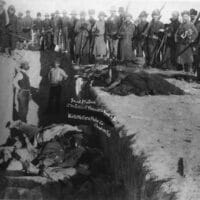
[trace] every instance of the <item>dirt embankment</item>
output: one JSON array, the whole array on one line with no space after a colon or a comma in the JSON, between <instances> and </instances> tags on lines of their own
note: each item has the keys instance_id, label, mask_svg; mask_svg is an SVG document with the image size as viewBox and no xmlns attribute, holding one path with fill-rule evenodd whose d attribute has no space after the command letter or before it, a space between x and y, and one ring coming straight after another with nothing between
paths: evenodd
<instances>
[{"instance_id":1,"label":"dirt embankment","mask_svg":"<svg viewBox=\"0 0 200 200\"><path fill-rule=\"evenodd\" d=\"M95 90L101 102L106 105L117 118L118 121L125 126L128 131L128 134L136 134L136 141L133 145L134 153L137 154L144 152L147 157L146 165L152 170L152 175L156 176L159 179L171 179L170 183L164 184L164 189L168 192L178 192L177 195L179 200L200 200L200 157L199 153L200 149L199 145L200 141L199 127L200 115L199 117L200 101L200 88L198 84L192 83L190 84L184 81L179 81L171 78L169 81L184 90L189 95L179 96L172 95L168 96L152 96L138 97L134 95L126 96L127 97L114 96L104 92L97 88ZM178 166L178 162L180 158L183 158L184 172L185 177L181 177L177 172Z\"/></svg>"}]
</instances>

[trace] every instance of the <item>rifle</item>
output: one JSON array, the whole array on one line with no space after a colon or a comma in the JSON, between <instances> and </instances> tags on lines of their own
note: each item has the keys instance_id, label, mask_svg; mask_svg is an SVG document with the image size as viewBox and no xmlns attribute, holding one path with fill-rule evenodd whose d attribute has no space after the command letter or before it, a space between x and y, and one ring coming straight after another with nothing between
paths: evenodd
<instances>
[{"instance_id":1,"label":"rifle","mask_svg":"<svg viewBox=\"0 0 200 200\"><path fill-rule=\"evenodd\" d=\"M180 56L186 51L193 46L199 42L200 38L200 33L197 38L196 38L194 42L192 42L181 51L176 54L176 59ZM196 25L200 17L200 11L197 16L193 22L194 25ZM167 59L160 63L159 66L161 67L162 66L170 60L170 58L167 58Z\"/></svg>"},{"instance_id":2,"label":"rifle","mask_svg":"<svg viewBox=\"0 0 200 200\"><path fill-rule=\"evenodd\" d=\"M143 34L145 37L148 37L149 31L152 25L153 22L153 18L150 23L148 25L146 29ZM159 10L161 14L161 11L165 8L166 4L166 1Z\"/></svg>"}]
</instances>

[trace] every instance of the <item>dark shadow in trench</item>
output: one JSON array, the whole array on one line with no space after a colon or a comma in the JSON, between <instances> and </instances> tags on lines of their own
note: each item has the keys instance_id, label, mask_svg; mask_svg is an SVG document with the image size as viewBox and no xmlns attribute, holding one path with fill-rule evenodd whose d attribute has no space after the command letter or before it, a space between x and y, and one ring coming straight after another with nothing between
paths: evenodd
<instances>
[{"instance_id":1,"label":"dark shadow in trench","mask_svg":"<svg viewBox=\"0 0 200 200\"><path fill-rule=\"evenodd\" d=\"M32 88L32 97L34 101L39 107L38 113L39 123L40 126L46 126L53 123L62 123L66 122L65 106L69 100L73 97L75 92L74 89L73 69L71 67L71 62L70 57L66 54L57 53L52 51L41 51L40 55L41 69L40 75L42 79L40 83L39 90L37 89ZM49 72L51 68L54 64L55 59L57 59L58 57L61 61L61 68L63 68L68 75L69 76L67 80L63 82L62 87L62 91L60 103L60 112L58 113L49 113L47 109L48 109L49 88L48 75Z\"/></svg>"}]
</instances>

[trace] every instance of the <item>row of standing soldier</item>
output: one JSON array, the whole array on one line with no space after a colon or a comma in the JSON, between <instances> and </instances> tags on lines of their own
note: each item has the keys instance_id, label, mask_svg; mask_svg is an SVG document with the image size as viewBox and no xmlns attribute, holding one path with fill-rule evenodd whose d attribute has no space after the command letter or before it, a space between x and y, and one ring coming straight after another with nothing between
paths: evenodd
<instances>
[{"instance_id":1,"label":"row of standing soldier","mask_svg":"<svg viewBox=\"0 0 200 200\"><path fill-rule=\"evenodd\" d=\"M179 20L179 13L175 11L172 14L171 23L165 24L160 21L161 17L160 9L152 11L152 19L149 23L147 20L148 15L145 11L141 12L137 20L133 22L131 14L128 14L121 6L118 16L115 7L110 8L110 16L106 19L106 13L100 12L98 16L98 20L94 19L95 10L88 10L89 18L87 21L85 12L80 13L79 20L75 11L70 12L71 18L67 16L67 11L63 12L62 18L57 10L53 15L45 14L45 19L41 20L41 13L38 13L36 19L32 19L30 15L30 11L26 11L26 16L22 17L22 12L16 17L14 6L9 6L7 13L4 8L5 2L0 1L0 46L2 51L6 47L12 49L16 48L16 45L29 43L30 41L34 42L44 49L51 49L56 47L70 53L73 62L80 64L99 63L109 59L127 63L134 62L136 57L145 58L145 67L150 67L157 66L161 63L160 67L170 69L168 68L177 69L180 65L186 72L191 72L199 69L199 41L192 46L188 46L197 39L200 31L200 24L197 18L198 12L193 9L181 13L182 19L182 24ZM183 49L183 53L180 56L179 54Z\"/></svg>"}]
</instances>

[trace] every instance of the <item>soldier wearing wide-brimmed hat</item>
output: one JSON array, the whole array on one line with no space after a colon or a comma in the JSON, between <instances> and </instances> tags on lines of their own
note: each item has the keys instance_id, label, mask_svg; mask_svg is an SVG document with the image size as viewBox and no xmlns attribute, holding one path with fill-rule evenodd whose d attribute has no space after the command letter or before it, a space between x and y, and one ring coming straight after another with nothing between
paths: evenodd
<instances>
[{"instance_id":1,"label":"soldier wearing wide-brimmed hat","mask_svg":"<svg viewBox=\"0 0 200 200\"><path fill-rule=\"evenodd\" d=\"M151 67L155 65L155 64L159 62L159 56L161 56L157 53L159 46L160 40L159 35L160 31L163 31L164 29L164 24L160 21L161 15L160 10L158 9L156 9L152 11L152 20L151 22L145 31L145 36L147 36L146 40L147 44L146 59L146 63L147 67Z\"/></svg>"},{"instance_id":2,"label":"soldier wearing wide-brimmed hat","mask_svg":"<svg viewBox=\"0 0 200 200\"><path fill-rule=\"evenodd\" d=\"M57 9L55 12L55 15L53 19L53 24L54 40L54 44L56 47L57 49L60 44L61 46L60 42L61 42L60 38L60 34L62 30L62 21L60 15L60 13Z\"/></svg>"},{"instance_id":3,"label":"soldier wearing wide-brimmed hat","mask_svg":"<svg viewBox=\"0 0 200 200\"><path fill-rule=\"evenodd\" d=\"M69 31L69 41L70 53L71 59L74 64L75 61L75 56L74 52L75 44L75 26L78 20L77 18L77 14L76 10L72 10L70 13L71 18L70 16Z\"/></svg>"},{"instance_id":4,"label":"soldier wearing wide-brimmed hat","mask_svg":"<svg viewBox=\"0 0 200 200\"><path fill-rule=\"evenodd\" d=\"M47 13L45 13L45 19L43 21L43 29L44 45L44 49L51 49L53 45L52 36L53 36L52 23L51 18L50 20L50 15Z\"/></svg>"},{"instance_id":5,"label":"soldier wearing wide-brimmed hat","mask_svg":"<svg viewBox=\"0 0 200 200\"><path fill-rule=\"evenodd\" d=\"M146 11L142 11L139 15L139 18L147 17L146 18L148 17L148 13Z\"/></svg>"},{"instance_id":6,"label":"soldier wearing wide-brimmed hat","mask_svg":"<svg viewBox=\"0 0 200 200\"><path fill-rule=\"evenodd\" d=\"M80 19L76 22L75 29L75 35L76 33L75 41L75 49L76 63L79 64L88 64L89 62L89 36L90 24L88 20L86 20L86 13L85 11L81 11L80 14Z\"/></svg>"},{"instance_id":7,"label":"soldier wearing wide-brimmed hat","mask_svg":"<svg viewBox=\"0 0 200 200\"><path fill-rule=\"evenodd\" d=\"M105 27L106 23L105 21L106 13L102 11L101 10L98 15L99 20L97 20L92 30L93 33L95 37L93 52L92 52L95 58L96 63L101 63L101 62L105 61L107 54L107 50L105 36Z\"/></svg>"},{"instance_id":8,"label":"soldier wearing wide-brimmed hat","mask_svg":"<svg viewBox=\"0 0 200 200\"><path fill-rule=\"evenodd\" d=\"M192 22L191 24L190 17L190 12L186 10L181 13L182 18L182 22L178 29L176 33L176 39L178 43L178 52L180 52L184 49L192 42L197 38L198 34L198 32L196 28ZM190 47L180 55L178 59L178 63L183 66L184 71L191 73L192 73L192 68L193 62L194 60L192 47Z\"/></svg>"},{"instance_id":9,"label":"soldier wearing wide-brimmed hat","mask_svg":"<svg viewBox=\"0 0 200 200\"><path fill-rule=\"evenodd\" d=\"M69 52L69 27L70 19L67 15L67 11L65 10L63 11L62 22L62 34L63 44L63 48L62 50L66 52Z\"/></svg>"},{"instance_id":10,"label":"soldier wearing wide-brimmed hat","mask_svg":"<svg viewBox=\"0 0 200 200\"><path fill-rule=\"evenodd\" d=\"M95 11L94 9L90 9L88 12L89 18L88 20L90 24L89 36L90 48L89 59L89 63L92 64L96 61L95 60L93 53L94 45L95 37L92 32L92 30L96 22L95 15Z\"/></svg>"},{"instance_id":11,"label":"soldier wearing wide-brimmed hat","mask_svg":"<svg viewBox=\"0 0 200 200\"><path fill-rule=\"evenodd\" d=\"M108 38L110 54L110 57L113 59L117 59L118 49L118 45L119 39L117 33L118 35L119 23L118 25L119 20L118 16L116 14L116 10L115 6L112 6L110 9L110 15L108 19L107 18L106 27L106 31Z\"/></svg>"},{"instance_id":12,"label":"soldier wearing wide-brimmed hat","mask_svg":"<svg viewBox=\"0 0 200 200\"><path fill-rule=\"evenodd\" d=\"M142 11L139 15L138 23L136 29L136 34L133 38L133 46L136 50L136 53L137 57L143 58L146 53L146 48L145 37L144 39L143 34L148 25L147 16L148 18L148 13L146 11Z\"/></svg>"}]
</instances>

